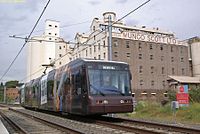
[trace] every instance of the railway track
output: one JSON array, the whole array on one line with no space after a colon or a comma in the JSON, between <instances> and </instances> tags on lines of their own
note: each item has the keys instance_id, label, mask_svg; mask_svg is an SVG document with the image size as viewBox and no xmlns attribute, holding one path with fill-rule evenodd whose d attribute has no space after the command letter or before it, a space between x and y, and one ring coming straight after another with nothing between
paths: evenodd
<instances>
[{"instance_id":1,"label":"railway track","mask_svg":"<svg viewBox=\"0 0 200 134\"><path fill-rule=\"evenodd\" d=\"M200 128L195 128L189 127L185 125L184 126L180 126L176 124L168 124L160 123L145 121L129 119L119 118L114 118L117 120L127 124L133 125L146 126L155 128L160 129L171 131L184 133L191 134L189 133L194 134L200 134ZM110 118L109 116L108 118ZM112 117L111 119L113 119Z\"/></svg>"},{"instance_id":2,"label":"railway track","mask_svg":"<svg viewBox=\"0 0 200 134\"><path fill-rule=\"evenodd\" d=\"M76 120L86 120L89 122L94 122L98 125L106 126L111 128L120 130L132 133L145 134L178 134L200 134L200 129L198 128L193 128L185 126L180 126L172 124L171 125L169 124L158 123L145 121L133 120L121 118L117 118L105 116L104 116L96 118L97 117L90 118L78 117L69 117Z\"/></svg>"},{"instance_id":3,"label":"railway track","mask_svg":"<svg viewBox=\"0 0 200 134\"><path fill-rule=\"evenodd\" d=\"M108 125L111 127L118 127L122 129L122 130L125 129L128 131L132 132L149 134L154 133L167 133L165 134L171 133L169 134L176 133L193 134L200 134L200 129L198 128L193 128L185 126L180 126L173 124L167 124L151 122L146 121L134 120L127 119L121 118L105 117L103 118L99 118L95 121L99 124L105 124L106 126Z\"/></svg>"},{"instance_id":4,"label":"railway track","mask_svg":"<svg viewBox=\"0 0 200 134\"><path fill-rule=\"evenodd\" d=\"M96 124L92 122L82 121L78 121L65 118L63 116L61 117L51 115L39 112L23 109L17 109L9 108L11 112L12 111L19 112L19 113L24 115L31 116L33 118L38 118L47 121L52 121L52 122L68 128L77 130L80 132L78 133L91 134L131 134L126 131L121 131L107 127L101 126ZM69 133L71 134L71 132Z\"/></svg>"},{"instance_id":5,"label":"railway track","mask_svg":"<svg viewBox=\"0 0 200 134\"><path fill-rule=\"evenodd\" d=\"M19 111L15 110L11 109L13 110L5 111L7 110L1 111L1 115L8 123L14 130L15 133L24 134L38 133L53 134L62 134L66 133L73 134L83 134L77 130L75 130L65 127L67 126L62 126L53 122L47 121L40 118L38 118L29 114L21 113Z\"/></svg>"},{"instance_id":6,"label":"railway track","mask_svg":"<svg viewBox=\"0 0 200 134\"><path fill-rule=\"evenodd\" d=\"M77 124L77 128L80 124L79 130L83 133L107 133L105 134L114 133L125 133L130 134L128 133L148 134L174 134L183 134L181 133L188 134L198 134L200 133L200 129L188 127L179 126L175 125L164 124L152 122L143 121L126 119L120 118L112 118L107 116L103 116L96 118L86 118L82 116L64 116L64 118L60 119L60 123L61 121L62 120L70 120L66 122L71 122L72 125L75 122L73 121L78 122L74 126ZM18 112L26 113L32 116L38 112L21 109L21 111L19 108ZM43 116L44 113L38 113L42 115L39 116ZM68 127L68 123L64 123L66 127L66 124ZM53 117L56 118L62 118L61 117L56 116L58 117ZM95 131L98 127L100 130ZM58 121L54 120L54 122L59 122L59 120ZM84 127L84 130L81 130L82 129L81 127ZM86 130L93 130L92 132Z\"/></svg>"},{"instance_id":7,"label":"railway track","mask_svg":"<svg viewBox=\"0 0 200 134\"><path fill-rule=\"evenodd\" d=\"M6 121L7 125L7 127L9 127L13 130L8 129L10 130L10 133L13 133L11 131L15 132L16 133L23 134L27 134L27 132L21 127L16 123L13 121L2 112L0 111L1 120L2 120Z\"/></svg>"}]
</instances>

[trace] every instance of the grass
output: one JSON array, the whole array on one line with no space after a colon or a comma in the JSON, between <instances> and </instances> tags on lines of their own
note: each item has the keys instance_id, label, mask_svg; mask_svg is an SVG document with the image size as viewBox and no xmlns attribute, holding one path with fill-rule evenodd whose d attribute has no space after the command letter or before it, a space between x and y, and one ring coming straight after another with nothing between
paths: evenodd
<instances>
[{"instance_id":1,"label":"grass","mask_svg":"<svg viewBox=\"0 0 200 134\"><path fill-rule=\"evenodd\" d=\"M177 123L196 124L200 124L200 103L193 103L191 104L187 107L181 107L175 111L172 110L170 104L166 104L165 106L161 106L159 103L153 102L150 103L142 101L140 103L139 101L136 107L136 111L132 113L126 114L124 115L126 116L139 119L155 120L169 122L173 122L176 120Z\"/></svg>"}]
</instances>

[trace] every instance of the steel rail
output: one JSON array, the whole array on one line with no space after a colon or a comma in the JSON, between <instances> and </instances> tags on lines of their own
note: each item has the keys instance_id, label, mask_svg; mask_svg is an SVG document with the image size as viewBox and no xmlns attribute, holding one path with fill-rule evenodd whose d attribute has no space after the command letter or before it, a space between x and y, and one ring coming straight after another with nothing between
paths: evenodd
<instances>
[{"instance_id":1,"label":"steel rail","mask_svg":"<svg viewBox=\"0 0 200 134\"><path fill-rule=\"evenodd\" d=\"M115 129L117 129L125 131L132 132L140 134L162 134L162 132L148 129L141 128L133 126L129 127L131 126L127 126L115 124L109 122L96 120L96 124L105 126Z\"/></svg>"},{"instance_id":2,"label":"steel rail","mask_svg":"<svg viewBox=\"0 0 200 134\"><path fill-rule=\"evenodd\" d=\"M65 132L67 133L74 134L82 134L84 133L77 131L79 130L74 130L63 125L58 124L53 122L47 121L49 120L42 119L33 115L28 114L11 108L8 109L10 110L17 113L22 114L24 116L26 116L35 120L42 123L54 128Z\"/></svg>"},{"instance_id":3,"label":"steel rail","mask_svg":"<svg viewBox=\"0 0 200 134\"><path fill-rule=\"evenodd\" d=\"M11 126L14 130L15 131L20 134L28 134L28 132L21 127L16 123L14 122L1 111L0 110L0 114L3 119Z\"/></svg>"},{"instance_id":4,"label":"steel rail","mask_svg":"<svg viewBox=\"0 0 200 134\"><path fill-rule=\"evenodd\" d=\"M145 121L135 120L120 118L115 118L117 117L113 118L116 119L124 123L130 124L134 124L132 125L136 124L149 127L153 127L155 128L167 130L177 132L181 132L191 134L200 134L200 129L183 126L179 126L175 124L166 124L153 122ZM106 118L110 118L112 117L108 117Z\"/></svg>"}]
</instances>

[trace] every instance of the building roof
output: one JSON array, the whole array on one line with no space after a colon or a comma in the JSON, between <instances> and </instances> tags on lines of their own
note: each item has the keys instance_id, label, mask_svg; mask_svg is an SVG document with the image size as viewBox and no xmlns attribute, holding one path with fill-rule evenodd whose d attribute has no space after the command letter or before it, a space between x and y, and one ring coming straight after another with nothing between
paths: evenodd
<instances>
[{"instance_id":1,"label":"building roof","mask_svg":"<svg viewBox=\"0 0 200 134\"><path fill-rule=\"evenodd\" d=\"M194 84L200 83L200 78L198 77L182 76L167 76L170 78L167 80L171 80L172 79L180 83L196 83Z\"/></svg>"},{"instance_id":2,"label":"building roof","mask_svg":"<svg viewBox=\"0 0 200 134\"><path fill-rule=\"evenodd\" d=\"M145 26L144 26L140 28L141 27L131 26L127 26L123 24L119 24L115 23L117 24L112 25L113 27L122 28L126 29L139 31L148 32L155 33L164 34L170 36L174 36L174 33L172 32L160 30L159 28L148 28ZM108 23L102 22L101 22L99 23L102 25L106 25L107 27Z\"/></svg>"}]
</instances>

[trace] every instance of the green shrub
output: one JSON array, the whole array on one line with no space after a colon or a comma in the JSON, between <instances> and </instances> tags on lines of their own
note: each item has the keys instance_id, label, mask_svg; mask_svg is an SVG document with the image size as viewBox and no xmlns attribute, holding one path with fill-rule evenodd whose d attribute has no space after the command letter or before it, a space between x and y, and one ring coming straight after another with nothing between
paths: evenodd
<instances>
[{"instance_id":1,"label":"green shrub","mask_svg":"<svg viewBox=\"0 0 200 134\"><path fill-rule=\"evenodd\" d=\"M190 101L195 103L196 102L200 103L200 87L196 88L192 88L191 90L189 90Z\"/></svg>"}]
</instances>

